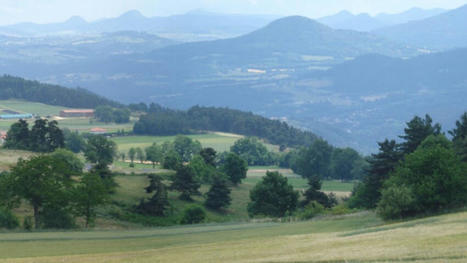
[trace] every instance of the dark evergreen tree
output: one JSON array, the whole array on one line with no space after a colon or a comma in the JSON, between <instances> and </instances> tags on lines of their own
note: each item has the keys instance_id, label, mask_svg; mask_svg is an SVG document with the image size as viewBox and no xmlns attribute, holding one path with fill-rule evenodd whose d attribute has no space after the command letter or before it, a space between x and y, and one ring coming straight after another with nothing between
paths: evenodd
<instances>
[{"instance_id":1,"label":"dark evergreen tree","mask_svg":"<svg viewBox=\"0 0 467 263\"><path fill-rule=\"evenodd\" d=\"M214 179L212 184L209 190L206 195L207 197L205 203L205 205L209 208L217 210L223 208L225 208L229 206L231 202L231 198L230 195L231 191L228 186L228 183L226 179L220 176L216 176Z\"/></svg>"},{"instance_id":2,"label":"dark evergreen tree","mask_svg":"<svg viewBox=\"0 0 467 263\"><path fill-rule=\"evenodd\" d=\"M161 177L156 175L148 176L150 182L149 186L145 188L147 193L154 193L150 199L146 200L141 200L140 203L135 209L140 213L153 216L166 216L167 210L170 206L168 199L166 187L163 182Z\"/></svg>"},{"instance_id":3,"label":"dark evergreen tree","mask_svg":"<svg viewBox=\"0 0 467 263\"><path fill-rule=\"evenodd\" d=\"M171 189L177 191L181 193L180 198L181 200L192 201L191 196L200 194L199 189L201 185L196 179L196 176L192 168L189 166L180 165L177 169L176 173L172 179Z\"/></svg>"},{"instance_id":4,"label":"dark evergreen tree","mask_svg":"<svg viewBox=\"0 0 467 263\"><path fill-rule=\"evenodd\" d=\"M430 135L439 135L441 132L441 127L438 123L433 125L433 119L427 114L424 119L417 116L413 118L410 122L407 123L407 127L404 130L405 134L399 137L406 141L401 145L401 149L404 154L409 154L415 151L420 144Z\"/></svg>"},{"instance_id":5,"label":"dark evergreen tree","mask_svg":"<svg viewBox=\"0 0 467 263\"><path fill-rule=\"evenodd\" d=\"M456 128L449 132L452 137L453 137L452 140L454 144L454 148L464 162L467 162L467 112L461 116L460 120L456 121Z\"/></svg>"},{"instance_id":6,"label":"dark evergreen tree","mask_svg":"<svg viewBox=\"0 0 467 263\"><path fill-rule=\"evenodd\" d=\"M28 123L24 120L22 120L22 119L12 125L7 133L7 137L5 141L4 146L5 148L14 149L26 150L30 148L30 132L28 127Z\"/></svg>"},{"instance_id":7,"label":"dark evergreen tree","mask_svg":"<svg viewBox=\"0 0 467 263\"><path fill-rule=\"evenodd\" d=\"M216 155L217 155L216 151L212 148L208 147L210 148L205 148L200 151L200 154L203 159L204 159L205 163L211 166L216 167Z\"/></svg>"},{"instance_id":8,"label":"dark evergreen tree","mask_svg":"<svg viewBox=\"0 0 467 263\"><path fill-rule=\"evenodd\" d=\"M314 176L308 179L308 186L309 186L304 195L305 197L305 201L304 199L303 206L304 206L313 201L315 201L319 203L325 207L330 208L335 205L336 205L335 200L332 199L327 196L324 192L320 191L322 186L322 183L320 178L316 176Z\"/></svg>"}]
</instances>

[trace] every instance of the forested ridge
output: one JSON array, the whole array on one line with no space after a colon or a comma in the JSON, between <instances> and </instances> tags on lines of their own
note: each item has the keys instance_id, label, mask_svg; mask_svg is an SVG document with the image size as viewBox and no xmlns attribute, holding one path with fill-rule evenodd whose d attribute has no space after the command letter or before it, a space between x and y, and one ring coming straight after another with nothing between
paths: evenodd
<instances>
[{"instance_id":1,"label":"forested ridge","mask_svg":"<svg viewBox=\"0 0 467 263\"><path fill-rule=\"evenodd\" d=\"M315 134L295 128L282 121L277 120L273 120L248 112L226 108L206 107L195 106L186 111L178 111L172 110L155 105L151 105L147 110L147 114L142 116L139 121L134 125L134 134L159 135L166 135L187 134L196 131L215 131L241 134L247 136L252 136L259 137L266 140L272 144L293 147L309 145L318 138Z\"/></svg>"},{"instance_id":2,"label":"forested ridge","mask_svg":"<svg viewBox=\"0 0 467 263\"><path fill-rule=\"evenodd\" d=\"M81 108L94 108L100 105L120 106L120 104L116 102L100 96L82 88L71 89L56 85L46 84L36 81L32 81L17 77L6 75L0 76L0 100L17 99L24 100L58 106Z\"/></svg>"}]
</instances>

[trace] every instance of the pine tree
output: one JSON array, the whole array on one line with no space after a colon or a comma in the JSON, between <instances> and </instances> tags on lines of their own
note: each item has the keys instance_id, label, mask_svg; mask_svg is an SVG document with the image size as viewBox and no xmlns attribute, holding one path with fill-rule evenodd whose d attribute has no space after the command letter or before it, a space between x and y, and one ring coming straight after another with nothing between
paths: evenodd
<instances>
[{"instance_id":1,"label":"pine tree","mask_svg":"<svg viewBox=\"0 0 467 263\"><path fill-rule=\"evenodd\" d=\"M231 198L230 195L231 191L228 187L228 185L227 180L219 176L216 176L207 194L207 198L205 204L208 208L214 209L218 209L225 208L229 206L231 202Z\"/></svg>"},{"instance_id":2,"label":"pine tree","mask_svg":"<svg viewBox=\"0 0 467 263\"><path fill-rule=\"evenodd\" d=\"M181 200L192 201L191 195L200 194L198 189L201 187L200 183L196 180L196 176L193 170L190 166L186 166L180 165L177 169L176 173L173 178L173 182L170 188L181 193L180 198Z\"/></svg>"},{"instance_id":3,"label":"pine tree","mask_svg":"<svg viewBox=\"0 0 467 263\"><path fill-rule=\"evenodd\" d=\"M145 188L147 193L154 193L153 196L146 201L143 199L137 207L136 209L141 213L154 216L165 216L168 208L170 205L168 200L166 187L163 183L161 177L154 175L149 176L150 182L149 186Z\"/></svg>"}]
</instances>

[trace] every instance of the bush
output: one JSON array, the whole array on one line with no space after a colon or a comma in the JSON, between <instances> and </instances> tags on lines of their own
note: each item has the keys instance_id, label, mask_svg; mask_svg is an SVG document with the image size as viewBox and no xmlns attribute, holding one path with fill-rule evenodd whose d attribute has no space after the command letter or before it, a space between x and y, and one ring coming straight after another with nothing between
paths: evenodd
<instances>
[{"instance_id":1,"label":"bush","mask_svg":"<svg viewBox=\"0 0 467 263\"><path fill-rule=\"evenodd\" d=\"M382 196L377 208L377 213L384 219L396 219L405 217L411 214L411 212L414 208L415 200L412 191L409 187L402 185L393 185L382 190Z\"/></svg>"},{"instance_id":2,"label":"bush","mask_svg":"<svg viewBox=\"0 0 467 263\"><path fill-rule=\"evenodd\" d=\"M24 218L23 223L23 228L27 231L31 231L33 227L33 220L31 216L28 216Z\"/></svg>"},{"instance_id":3,"label":"bush","mask_svg":"<svg viewBox=\"0 0 467 263\"><path fill-rule=\"evenodd\" d=\"M0 208L0 228L13 229L17 228L19 226L19 222L16 216L12 214L13 213L9 210L2 208Z\"/></svg>"},{"instance_id":4,"label":"bush","mask_svg":"<svg viewBox=\"0 0 467 263\"><path fill-rule=\"evenodd\" d=\"M192 206L184 210L183 216L180 222L182 224L195 224L203 222L206 216L206 212L205 211L202 207L198 206Z\"/></svg>"},{"instance_id":5,"label":"bush","mask_svg":"<svg viewBox=\"0 0 467 263\"><path fill-rule=\"evenodd\" d=\"M65 209L53 206L54 207L44 207L44 209L41 214L41 221L42 223L44 228L49 229L70 229L75 227L75 223L73 218L69 212L65 210Z\"/></svg>"},{"instance_id":6,"label":"bush","mask_svg":"<svg viewBox=\"0 0 467 263\"><path fill-rule=\"evenodd\" d=\"M323 213L325 210L324 206L319 203L320 202L315 201L311 201L310 203L306 205L303 209L298 215L299 218L303 220L307 220L312 218L319 214Z\"/></svg>"}]
</instances>

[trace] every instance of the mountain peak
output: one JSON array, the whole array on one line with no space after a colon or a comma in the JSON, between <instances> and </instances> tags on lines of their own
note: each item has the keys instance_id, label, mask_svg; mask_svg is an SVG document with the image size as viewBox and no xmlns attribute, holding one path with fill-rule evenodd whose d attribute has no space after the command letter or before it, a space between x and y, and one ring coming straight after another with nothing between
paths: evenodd
<instances>
[{"instance_id":1,"label":"mountain peak","mask_svg":"<svg viewBox=\"0 0 467 263\"><path fill-rule=\"evenodd\" d=\"M136 10L132 10L128 11L124 13L119 17L121 18L144 18L144 17L141 13L140 11Z\"/></svg>"},{"instance_id":2,"label":"mountain peak","mask_svg":"<svg viewBox=\"0 0 467 263\"><path fill-rule=\"evenodd\" d=\"M290 27L290 29L303 28L326 28L328 27L314 20L307 17L301 16L290 16L288 17L282 18L277 20L270 23L268 27Z\"/></svg>"},{"instance_id":3,"label":"mountain peak","mask_svg":"<svg viewBox=\"0 0 467 263\"><path fill-rule=\"evenodd\" d=\"M82 17L78 16L72 16L72 17L68 19L65 23L70 24L77 25L81 24L85 24L87 23Z\"/></svg>"}]
</instances>

